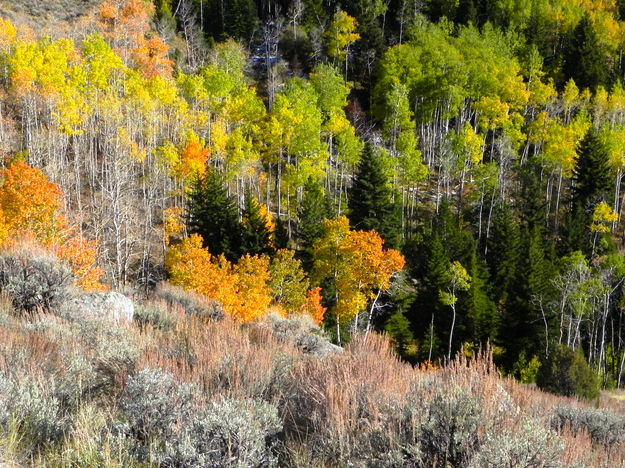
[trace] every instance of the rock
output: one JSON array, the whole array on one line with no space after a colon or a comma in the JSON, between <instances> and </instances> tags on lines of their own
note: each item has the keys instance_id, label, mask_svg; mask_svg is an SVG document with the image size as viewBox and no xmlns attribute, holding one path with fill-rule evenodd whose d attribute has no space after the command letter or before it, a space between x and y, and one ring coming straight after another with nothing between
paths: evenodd
<instances>
[{"instance_id":1,"label":"rock","mask_svg":"<svg viewBox=\"0 0 625 468\"><path fill-rule=\"evenodd\" d=\"M62 309L65 315L68 315L73 318L80 318L103 319L110 320L116 323L127 323L132 322L134 314L134 304L130 299L121 293L113 292L93 292L75 295L66 302Z\"/></svg>"},{"instance_id":2,"label":"rock","mask_svg":"<svg viewBox=\"0 0 625 468\"><path fill-rule=\"evenodd\" d=\"M343 352L343 348L333 344L326 338L313 334L302 334L297 338L296 344L305 354L313 354L319 356L324 356L332 353Z\"/></svg>"}]
</instances>

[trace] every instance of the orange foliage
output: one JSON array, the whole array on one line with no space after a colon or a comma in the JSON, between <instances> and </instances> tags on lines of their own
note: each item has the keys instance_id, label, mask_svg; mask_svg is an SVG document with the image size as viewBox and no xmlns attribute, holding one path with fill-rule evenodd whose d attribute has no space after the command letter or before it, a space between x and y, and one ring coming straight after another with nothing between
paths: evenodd
<instances>
[{"instance_id":1,"label":"orange foliage","mask_svg":"<svg viewBox=\"0 0 625 468\"><path fill-rule=\"evenodd\" d=\"M106 36L115 41L142 38L145 33L150 29L149 22L154 10L152 3L145 0L108 0L101 4L99 11L99 19L101 28L105 31Z\"/></svg>"},{"instance_id":2,"label":"orange foliage","mask_svg":"<svg viewBox=\"0 0 625 468\"><path fill-rule=\"evenodd\" d=\"M35 237L45 244L50 244L60 236L63 223L61 219L60 210L62 206L62 194L60 188L55 184L49 181L40 170L28 166L24 161L16 160L0 172L0 178L2 182L0 189L0 209L3 216L3 220L9 231L18 234L23 231L28 231L33 233Z\"/></svg>"},{"instance_id":3,"label":"orange foliage","mask_svg":"<svg viewBox=\"0 0 625 468\"><path fill-rule=\"evenodd\" d=\"M216 258L210 255L208 249L202 247L202 237L195 234L186 238L179 244L173 247L168 251L165 264L170 275L170 280L172 284L197 292L220 302L227 314L242 322L251 321L267 312L271 299L268 283L270 278L269 269L269 262L267 258L247 255L241 258L237 264L233 265L223 257Z\"/></svg>"},{"instance_id":4,"label":"orange foliage","mask_svg":"<svg viewBox=\"0 0 625 468\"><path fill-rule=\"evenodd\" d=\"M103 285L99 283L102 273L100 269L94 266L96 261L96 241L87 241L72 227L68 223L62 213L62 192L57 185L49 181L41 171L31 167L21 160L15 160L0 172L0 246L6 246L25 239L31 239L50 249L60 258L68 262L76 276L77 285L92 290L102 289Z\"/></svg>"},{"instance_id":5,"label":"orange foliage","mask_svg":"<svg viewBox=\"0 0 625 468\"><path fill-rule=\"evenodd\" d=\"M74 231L68 237L67 236L55 250L58 257L68 262L76 278L76 284L85 290L94 291L100 291L108 289L100 281L102 277L102 270L95 266L97 258L97 243L94 239L90 241L83 238L79 233Z\"/></svg>"},{"instance_id":6,"label":"orange foliage","mask_svg":"<svg viewBox=\"0 0 625 468\"><path fill-rule=\"evenodd\" d=\"M306 301L302 307L302 312L307 314L311 316L317 325L323 322L324 315L327 309L321 305L322 296L321 293L322 287L316 287L306 292Z\"/></svg>"},{"instance_id":7,"label":"orange foliage","mask_svg":"<svg viewBox=\"0 0 625 468\"><path fill-rule=\"evenodd\" d=\"M206 164L210 150L203 145L199 140L191 140L181 153L179 161L174 168L174 172L178 177L183 178L196 175L203 176L206 170Z\"/></svg>"},{"instance_id":8,"label":"orange foliage","mask_svg":"<svg viewBox=\"0 0 625 468\"><path fill-rule=\"evenodd\" d=\"M342 248L349 258L348 267L352 277L359 285L369 285L374 288L384 290L388 289L391 275L404 267L405 259L397 250L392 249L384 250L382 237L375 231L350 231L345 238Z\"/></svg>"},{"instance_id":9,"label":"orange foliage","mask_svg":"<svg viewBox=\"0 0 625 468\"><path fill-rule=\"evenodd\" d=\"M324 220L325 234L315 242L313 255L315 264L314 271L314 279L318 282L326 278L333 280L336 292L336 305L333 310L341 322L347 322L364 309L369 301L374 299L378 292L388 289L392 275L403 268L405 261L403 256L394 249L383 250L383 241L376 231L349 231L349 221L343 215L335 220Z\"/></svg>"},{"instance_id":10,"label":"orange foliage","mask_svg":"<svg viewBox=\"0 0 625 468\"><path fill-rule=\"evenodd\" d=\"M173 62L167 58L169 48L158 35L152 35L149 39L145 36L150 32L150 20L154 13L154 5L149 0L107 0L100 6L99 13L100 27L103 33L111 42L113 47L124 60L131 59L144 78L152 78L158 76L171 77L173 69Z\"/></svg>"},{"instance_id":11,"label":"orange foliage","mask_svg":"<svg viewBox=\"0 0 625 468\"><path fill-rule=\"evenodd\" d=\"M138 46L132 50L132 57L136 67L140 70L144 78L152 78L158 76L167 77L171 77L173 69L173 61L167 58L168 54L169 46L163 42L161 38L155 35L148 40L141 38L138 39Z\"/></svg>"}]
</instances>

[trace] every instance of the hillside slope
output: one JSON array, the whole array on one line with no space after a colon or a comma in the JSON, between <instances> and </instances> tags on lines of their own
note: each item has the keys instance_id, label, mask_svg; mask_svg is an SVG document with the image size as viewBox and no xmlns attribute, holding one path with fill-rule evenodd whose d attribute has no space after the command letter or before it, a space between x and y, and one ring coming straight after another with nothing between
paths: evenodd
<instances>
[{"instance_id":1,"label":"hillside slope","mask_svg":"<svg viewBox=\"0 0 625 468\"><path fill-rule=\"evenodd\" d=\"M53 38L67 35L80 28L84 28L86 23L90 23L97 6L102 2L98 0L48 0L42 1L20 0L0 0L0 16L11 21L15 24L28 26L41 35L48 35Z\"/></svg>"}]
</instances>

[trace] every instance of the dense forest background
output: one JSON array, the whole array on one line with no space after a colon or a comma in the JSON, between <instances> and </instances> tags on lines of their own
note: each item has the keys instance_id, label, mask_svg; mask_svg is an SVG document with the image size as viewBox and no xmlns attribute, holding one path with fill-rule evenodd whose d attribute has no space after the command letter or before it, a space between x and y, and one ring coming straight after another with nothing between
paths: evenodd
<instances>
[{"instance_id":1,"label":"dense forest background","mask_svg":"<svg viewBox=\"0 0 625 468\"><path fill-rule=\"evenodd\" d=\"M190 234L199 234L210 254L225 256L197 264L216 267L215 282L229 261L232 275L246 272L273 286L273 299L288 311L286 295L275 283L277 265L290 265L302 298L322 295L326 325L334 330L338 341L349 339L349 330L373 327L390 333L400 353L410 361L445 359L463 347L468 353L490 342L498 365L520 378L532 380L538 360L544 360L558 344L580 350L607 385L623 385L625 353L622 171L625 167L625 63L625 2L610 0L429 0L351 1L155 0L110 0L100 5L90 2L70 19L76 26L42 38L35 32L39 11L26 11L20 2L4 2L6 19L0 22L0 143L7 168L17 159L43 171L64 192L63 211L84 238L96 241L98 262L113 287L139 286L147 289L168 276L193 289L205 291L175 264L203 249ZM371 245L372 276L353 266L354 253ZM248 283L244 294L268 307Z\"/></svg>"}]
</instances>

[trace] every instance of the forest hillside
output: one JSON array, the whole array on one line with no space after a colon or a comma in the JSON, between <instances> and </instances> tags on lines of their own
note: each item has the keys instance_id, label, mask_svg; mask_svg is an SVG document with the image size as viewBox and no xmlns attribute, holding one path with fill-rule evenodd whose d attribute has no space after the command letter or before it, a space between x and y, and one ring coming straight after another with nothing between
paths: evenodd
<instances>
[{"instance_id":1,"label":"forest hillside","mask_svg":"<svg viewBox=\"0 0 625 468\"><path fill-rule=\"evenodd\" d=\"M1 454L10 461L48 466L263 466L267 465L452 466L617 466L621 459L622 410L600 399L600 391L625 387L625 232L623 179L625 166L625 2L618 0L145 0L58 0L42 2L0 0L0 294L3 305L0 381ZM369 396L364 369L373 363L380 374ZM533 386L582 401L561 400L526 387ZM592 410L588 401L612 408ZM573 453L574 442L588 450Z\"/></svg>"}]
</instances>

